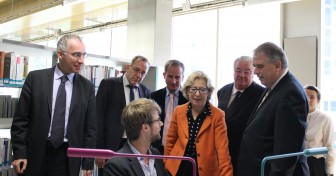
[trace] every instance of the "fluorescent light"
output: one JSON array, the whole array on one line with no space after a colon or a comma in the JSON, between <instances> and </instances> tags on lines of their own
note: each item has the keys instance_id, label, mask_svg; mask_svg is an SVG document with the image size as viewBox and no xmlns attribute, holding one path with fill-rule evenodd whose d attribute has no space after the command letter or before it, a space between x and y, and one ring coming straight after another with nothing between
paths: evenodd
<instances>
[{"instance_id":1,"label":"fluorescent light","mask_svg":"<svg viewBox=\"0 0 336 176\"><path fill-rule=\"evenodd\" d=\"M299 0L247 0L246 3L247 5L251 5L264 3L268 3L272 2L275 3L273 2L281 3L285 3L297 1L301 1Z\"/></svg>"},{"instance_id":2,"label":"fluorescent light","mask_svg":"<svg viewBox=\"0 0 336 176\"><path fill-rule=\"evenodd\" d=\"M63 0L63 4L62 2L63 6L66 5L72 5L80 3L87 1L88 0Z\"/></svg>"}]
</instances>

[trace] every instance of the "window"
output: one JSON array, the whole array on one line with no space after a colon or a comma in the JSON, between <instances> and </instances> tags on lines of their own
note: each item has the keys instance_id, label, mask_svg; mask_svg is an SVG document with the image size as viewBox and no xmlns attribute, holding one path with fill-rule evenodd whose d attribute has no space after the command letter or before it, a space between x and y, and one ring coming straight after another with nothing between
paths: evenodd
<instances>
[{"instance_id":1,"label":"window","mask_svg":"<svg viewBox=\"0 0 336 176\"><path fill-rule=\"evenodd\" d=\"M321 74L320 88L322 93L321 98L322 99L320 107L327 113L332 117L335 117L336 113L336 98L335 93L336 85L331 80L336 80L336 72L333 70L336 70L336 7L336 0L324 0L321 2L322 10L322 18L321 20L322 24L321 28L322 33L321 38L321 64L319 69Z\"/></svg>"},{"instance_id":2,"label":"window","mask_svg":"<svg viewBox=\"0 0 336 176\"><path fill-rule=\"evenodd\" d=\"M238 6L206 11L173 17L172 56L175 59L181 60L186 66L185 77L187 77L192 71L199 70L203 71L211 78L216 90L233 81L233 61L240 56L244 55L251 56L253 50L260 44L268 41L273 42L279 45L280 33L280 4L269 3L251 6ZM216 92L214 92L213 98L216 105ZM259 82L258 78L255 79Z\"/></svg>"}]
</instances>

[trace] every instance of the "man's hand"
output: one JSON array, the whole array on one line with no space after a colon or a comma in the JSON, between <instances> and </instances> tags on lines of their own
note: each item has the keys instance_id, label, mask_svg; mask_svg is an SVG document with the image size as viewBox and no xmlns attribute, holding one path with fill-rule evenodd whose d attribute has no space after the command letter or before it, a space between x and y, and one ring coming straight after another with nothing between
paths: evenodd
<instances>
[{"instance_id":1,"label":"man's hand","mask_svg":"<svg viewBox=\"0 0 336 176\"><path fill-rule=\"evenodd\" d=\"M12 165L17 173L19 174L23 174L26 169L27 163L27 159L16 159L18 160L14 160L12 163Z\"/></svg>"},{"instance_id":2,"label":"man's hand","mask_svg":"<svg viewBox=\"0 0 336 176\"><path fill-rule=\"evenodd\" d=\"M92 171L90 170L83 170L82 172L83 174L81 175L86 176L92 176Z\"/></svg>"},{"instance_id":3,"label":"man's hand","mask_svg":"<svg viewBox=\"0 0 336 176\"><path fill-rule=\"evenodd\" d=\"M106 160L104 159L97 158L96 157L95 162L98 168L104 168Z\"/></svg>"}]
</instances>

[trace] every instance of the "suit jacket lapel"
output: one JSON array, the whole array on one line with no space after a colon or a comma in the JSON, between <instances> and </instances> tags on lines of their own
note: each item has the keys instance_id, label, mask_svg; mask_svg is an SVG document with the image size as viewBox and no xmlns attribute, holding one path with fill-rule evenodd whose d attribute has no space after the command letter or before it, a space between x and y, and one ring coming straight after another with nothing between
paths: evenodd
<instances>
[{"instance_id":1,"label":"suit jacket lapel","mask_svg":"<svg viewBox=\"0 0 336 176\"><path fill-rule=\"evenodd\" d=\"M138 161L137 157L128 157L127 160L129 161L130 169L131 167L134 173L136 173L133 175L145 176L139 161ZM126 143L122 149L124 151L121 153L129 153L134 154L130 147L128 143L126 141Z\"/></svg>"},{"instance_id":2,"label":"suit jacket lapel","mask_svg":"<svg viewBox=\"0 0 336 176\"><path fill-rule=\"evenodd\" d=\"M258 102L254 108L251 114L247 123L248 126L249 124L254 118L258 109L260 108L259 105L262 101L263 98L267 92L267 89L265 89L265 90L260 98Z\"/></svg>"},{"instance_id":3,"label":"suit jacket lapel","mask_svg":"<svg viewBox=\"0 0 336 176\"><path fill-rule=\"evenodd\" d=\"M231 91L226 91L223 96L224 102L224 107L226 111L228 109L228 105L231 97L233 86L233 82L231 85L230 83L229 90Z\"/></svg>"},{"instance_id":4,"label":"suit jacket lapel","mask_svg":"<svg viewBox=\"0 0 336 176\"><path fill-rule=\"evenodd\" d=\"M165 172L162 171L162 169L163 168L158 165L156 159L154 165L157 175L158 176L164 176L161 174Z\"/></svg>"},{"instance_id":5,"label":"suit jacket lapel","mask_svg":"<svg viewBox=\"0 0 336 176\"><path fill-rule=\"evenodd\" d=\"M181 114L182 116L182 118L177 118L178 122L179 121L181 122L177 124L181 124L181 127L183 131L187 138L189 138L189 134L188 123L188 118L184 115L186 115L187 107L188 109L188 104L186 104L181 112L182 113L184 113L183 115Z\"/></svg>"},{"instance_id":6,"label":"suit jacket lapel","mask_svg":"<svg viewBox=\"0 0 336 176\"><path fill-rule=\"evenodd\" d=\"M73 88L71 100L70 104L69 115L69 119L71 114L71 113L73 109L75 102L77 99L77 95L78 91L77 90L79 86L76 80L77 78L77 74L75 74L73 78Z\"/></svg>"},{"instance_id":7,"label":"suit jacket lapel","mask_svg":"<svg viewBox=\"0 0 336 176\"><path fill-rule=\"evenodd\" d=\"M134 175L145 176L144 171L143 171L139 161L138 161L137 157L131 157L133 158L128 158L128 159L130 166L134 172L136 174Z\"/></svg>"},{"instance_id":8,"label":"suit jacket lapel","mask_svg":"<svg viewBox=\"0 0 336 176\"><path fill-rule=\"evenodd\" d=\"M118 81L120 81L119 84L116 85L117 88L115 90L119 92L120 90L119 98L121 102L122 105L125 106L126 106L125 93L123 82L123 76L119 77ZM114 98L116 97L111 97Z\"/></svg>"},{"instance_id":9,"label":"suit jacket lapel","mask_svg":"<svg viewBox=\"0 0 336 176\"><path fill-rule=\"evenodd\" d=\"M210 127L212 118L211 116L207 116L204 121L199 132L198 131L197 137L199 137L206 129Z\"/></svg>"},{"instance_id":10,"label":"suit jacket lapel","mask_svg":"<svg viewBox=\"0 0 336 176\"><path fill-rule=\"evenodd\" d=\"M47 74L47 80L46 78L45 82L47 93L47 99L48 105L49 115L50 119L52 115L52 103L53 89L53 85L54 75L55 67L51 68Z\"/></svg>"},{"instance_id":11,"label":"suit jacket lapel","mask_svg":"<svg viewBox=\"0 0 336 176\"><path fill-rule=\"evenodd\" d=\"M179 90L178 95L178 105L180 105L184 104L183 99L184 101L183 92L182 94L181 90Z\"/></svg>"}]
</instances>

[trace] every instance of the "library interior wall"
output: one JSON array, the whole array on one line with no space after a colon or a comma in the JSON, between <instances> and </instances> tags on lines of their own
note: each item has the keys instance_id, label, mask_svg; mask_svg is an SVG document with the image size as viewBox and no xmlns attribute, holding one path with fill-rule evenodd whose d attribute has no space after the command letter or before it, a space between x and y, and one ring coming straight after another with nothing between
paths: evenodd
<instances>
[{"instance_id":1,"label":"library interior wall","mask_svg":"<svg viewBox=\"0 0 336 176\"><path fill-rule=\"evenodd\" d=\"M321 6L321 1L317 0L303 0L284 4L283 9L283 38L291 38L313 36L317 37L317 69L314 75L317 75L317 86L321 87L321 72L320 66L321 64ZM304 58L300 58L302 59L302 65L296 65L293 67L298 67L306 71L312 71L305 68L303 68ZM309 76L310 74L306 75Z\"/></svg>"}]
</instances>

